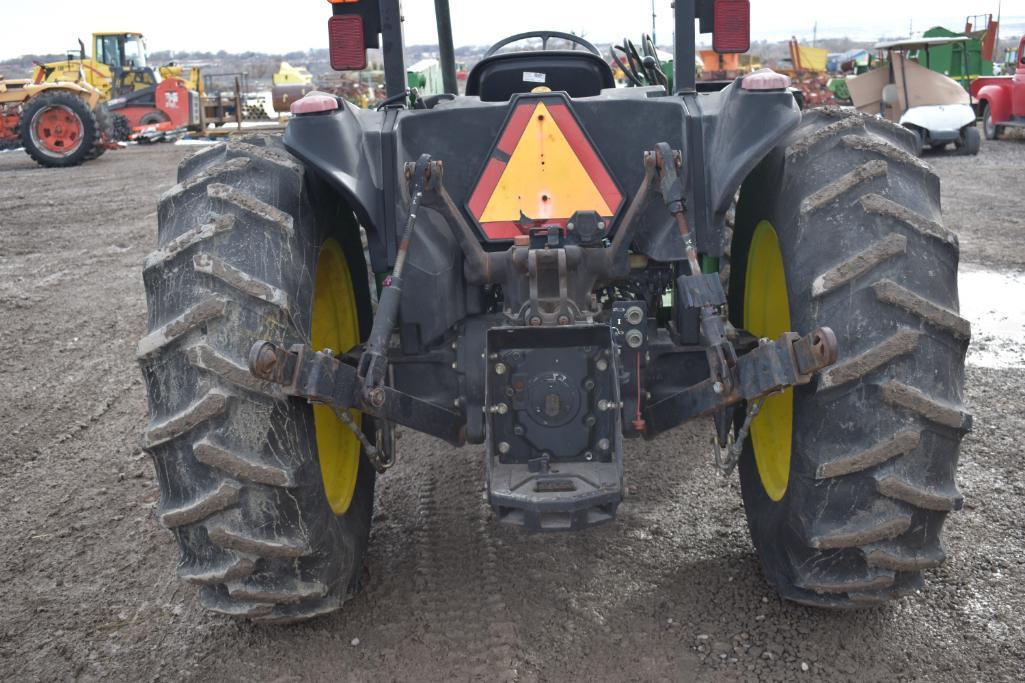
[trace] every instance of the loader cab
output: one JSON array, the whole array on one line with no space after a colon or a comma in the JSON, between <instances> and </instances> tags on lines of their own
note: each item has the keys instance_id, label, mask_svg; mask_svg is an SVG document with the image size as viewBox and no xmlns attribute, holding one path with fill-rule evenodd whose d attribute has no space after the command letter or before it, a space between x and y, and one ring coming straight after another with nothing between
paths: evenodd
<instances>
[{"instance_id":1,"label":"loader cab","mask_svg":"<svg viewBox=\"0 0 1025 683\"><path fill-rule=\"evenodd\" d=\"M156 85L158 81L153 69L148 66L146 45L143 34L134 32L102 32L93 34L94 59L109 66L112 73L111 97L121 96Z\"/></svg>"},{"instance_id":2,"label":"loader cab","mask_svg":"<svg viewBox=\"0 0 1025 683\"><path fill-rule=\"evenodd\" d=\"M603 89L616 87L611 69L595 46L578 36L554 31L537 31L510 36L491 47L480 62L473 67L467 78L466 95L478 96L484 101L509 101L514 94L538 91L564 91L574 98L598 95ZM541 49L501 52L505 47L527 40L541 40ZM568 45L568 49L548 49L552 40Z\"/></svg>"}]
</instances>

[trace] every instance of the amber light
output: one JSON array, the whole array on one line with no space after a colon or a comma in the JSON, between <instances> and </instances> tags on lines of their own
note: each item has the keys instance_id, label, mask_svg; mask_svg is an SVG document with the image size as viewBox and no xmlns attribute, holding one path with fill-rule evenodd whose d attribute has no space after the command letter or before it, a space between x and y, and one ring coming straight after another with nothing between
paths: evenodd
<instances>
[{"instance_id":1,"label":"amber light","mask_svg":"<svg viewBox=\"0 0 1025 683\"><path fill-rule=\"evenodd\" d=\"M750 0L715 0L714 7L714 18L713 49L716 53L724 54L737 53L744 53L750 50Z\"/></svg>"},{"instance_id":2,"label":"amber light","mask_svg":"<svg viewBox=\"0 0 1025 683\"><path fill-rule=\"evenodd\" d=\"M365 47L363 18L358 15L334 15L328 21L329 37L329 52L332 69L339 71L364 70L367 65L367 52Z\"/></svg>"}]
</instances>

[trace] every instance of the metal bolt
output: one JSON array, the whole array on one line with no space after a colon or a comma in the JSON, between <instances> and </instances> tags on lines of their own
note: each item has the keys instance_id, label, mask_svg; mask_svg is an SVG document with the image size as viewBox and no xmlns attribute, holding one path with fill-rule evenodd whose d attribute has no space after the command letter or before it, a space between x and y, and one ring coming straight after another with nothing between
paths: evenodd
<instances>
[{"instance_id":1,"label":"metal bolt","mask_svg":"<svg viewBox=\"0 0 1025 683\"><path fill-rule=\"evenodd\" d=\"M511 445L507 442L502 441L498 445L498 450L500 454L507 454L511 449Z\"/></svg>"},{"instance_id":2,"label":"metal bolt","mask_svg":"<svg viewBox=\"0 0 1025 683\"><path fill-rule=\"evenodd\" d=\"M608 369L608 362L603 358L596 361L596 367L598 371L603 372Z\"/></svg>"},{"instance_id":3,"label":"metal bolt","mask_svg":"<svg viewBox=\"0 0 1025 683\"><path fill-rule=\"evenodd\" d=\"M494 414L498 414L502 415L507 414L509 410L509 406L505 403L500 403L493 406L488 407L488 412Z\"/></svg>"},{"instance_id":4,"label":"metal bolt","mask_svg":"<svg viewBox=\"0 0 1025 683\"><path fill-rule=\"evenodd\" d=\"M604 451L608 451L610 447L610 443L608 439L600 439L597 445L599 450Z\"/></svg>"},{"instance_id":5,"label":"metal bolt","mask_svg":"<svg viewBox=\"0 0 1025 683\"><path fill-rule=\"evenodd\" d=\"M589 451L588 451L584 453L584 460L587 461L592 461L593 459L593 453Z\"/></svg>"},{"instance_id":6,"label":"metal bolt","mask_svg":"<svg viewBox=\"0 0 1025 683\"><path fill-rule=\"evenodd\" d=\"M379 388L372 389L369 393L369 402L375 407L379 408L384 405L386 398L384 388L377 387Z\"/></svg>"},{"instance_id":7,"label":"metal bolt","mask_svg":"<svg viewBox=\"0 0 1025 683\"><path fill-rule=\"evenodd\" d=\"M522 436L525 434L525 430L522 426L518 425L516 425L513 430L514 434L517 436Z\"/></svg>"},{"instance_id":8,"label":"metal bolt","mask_svg":"<svg viewBox=\"0 0 1025 683\"><path fill-rule=\"evenodd\" d=\"M637 306L633 306L628 308L625 314L625 318L628 323L632 325L639 325L644 319L644 312L642 308Z\"/></svg>"},{"instance_id":9,"label":"metal bolt","mask_svg":"<svg viewBox=\"0 0 1025 683\"><path fill-rule=\"evenodd\" d=\"M451 365L451 368L455 370L459 369L458 368L458 364L457 362L453 362Z\"/></svg>"},{"instance_id":10,"label":"metal bolt","mask_svg":"<svg viewBox=\"0 0 1025 683\"><path fill-rule=\"evenodd\" d=\"M499 358L498 354L493 352L488 355L489 360L496 360Z\"/></svg>"},{"instance_id":11,"label":"metal bolt","mask_svg":"<svg viewBox=\"0 0 1025 683\"><path fill-rule=\"evenodd\" d=\"M463 401L461 397L457 397L453 402L454 407L458 408L462 406Z\"/></svg>"},{"instance_id":12,"label":"metal bolt","mask_svg":"<svg viewBox=\"0 0 1025 683\"><path fill-rule=\"evenodd\" d=\"M557 320L558 325L564 326L569 325L571 321L569 317L564 315L560 315Z\"/></svg>"},{"instance_id":13,"label":"metal bolt","mask_svg":"<svg viewBox=\"0 0 1025 683\"><path fill-rule=\"evenodd\" d=\"M589 391L594 389L595 385L594 381L589 379L587 380L586 380L584 384L584 388Z\"/></svg>"},{"instance_id":14,"label":"metal bolt","mask_svg":"<svg viewBox=\"0 0 1025 683\"><path fill-rule=\"evenodd\" d=\"M599 221L597 226L599 230L604 230L606 227L606 223L603 221Z\"/></svg>"},{"instance_id":15,"label":"metal bolt","mask_svg":"<svg viewBox=\"0 0 1025 683\"><path fill-rule=\"evenodd\" d=\"M634 329L627 332L625 336L625 340L628 346L633 349L636 349L642 346L644 342L644 335L638 330Z\"/></svg>"},{"instance_id":16,"label":"metal bolt","mask_svg":"<svg viewBox=\"0 0 1025 683\"><path fill-rule=\"evenodd\" d=\"M569 222L568 224L567 222L567 231L571 231L575 230L575 225L573 222Z\"/></svg>"},{"instance_id":17,"label":"metal bolt","mask_svg":"<svg viewBox=\"0 0 1025 683\"><path fill-rule=\"evenodd\" d=\"M722 383L720 382L715 382L713 385L713 389L714 393L719 394L723 392L724 388Z\"/></svg>"},{"instance_id":18,"label":"metal bolt","mask_svg":"<svg viewBox=\"0 0 1025 683\"><path fill-rule=\"evenodd\" d=\"M542 319L538 316L531 316L528 321L529 326L534 327L540 327L543 323Z\"/></svg>"},{"instance_id":19,"label":"metal bolt","mask_svg":"<svg viewBox=\"0 0 1025 683\"><path fill-rule=\"evenodd\" d=\"M498 362L494 367L495 373L499 375L503 375L507 372L508 368L504 363Z\"/></svg>"},{"instance_id":20,"label":"metal bolt","mask_svg":"<svg viewBox=\"0 0 1025 683\"><path fill-rule=\"evenodd\" d=\"M584 420L584 424L588 427L593 427L596 422L596 418L592 415L588 415Z\"/></svg>"}]
</instances>

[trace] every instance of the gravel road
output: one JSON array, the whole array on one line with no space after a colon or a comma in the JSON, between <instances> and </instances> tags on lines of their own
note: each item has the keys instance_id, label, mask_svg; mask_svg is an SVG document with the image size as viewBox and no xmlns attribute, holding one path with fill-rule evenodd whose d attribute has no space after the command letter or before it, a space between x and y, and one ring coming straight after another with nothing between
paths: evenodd
<instances>
[{"instance_id":1,"label":"gravel road","mask_svg":"<svg viewBox=\"0 0 1025 683\"><path fill-rule=\"evenodd\" d=\"M690 426L649 444L630 443L627 468L629 495L616 524L577 535L530 536L496 526L484 501L481 450L455 450L428 438L408 434L401 443L400 465L381 480L364 590L341 613L294 628L258 627L207 614L198 608L193 589L176 581L176 545L152 517L158 494L151 466L137 444L146 419L145 393L133 353L146 324L140 265L155 243L155 200L173 184L175 165L190 149L158 145L115 152L82 167L58 172L40 169L21 152L0 154L0 533L0 680L111 679L552 680L1020 680L1025 662L1025 494L1020 453L1025 367L969 367L967 387L976 430L965 440L959 478L966 506L947 523L948 564L927 573L927 588L889 607L854 613L825 613L780 602L761 577L744 521L737 478L725 480L713 473L706 426ZM1020 276L1025 269L1025 195L1018 189L1025 162L1025 139L986 143L979 158L929 156L943 179L947 224L962 236L965 265ZM993 293L992 310L1017 310L1022 304Z\"/></svg>"}]
</instances>

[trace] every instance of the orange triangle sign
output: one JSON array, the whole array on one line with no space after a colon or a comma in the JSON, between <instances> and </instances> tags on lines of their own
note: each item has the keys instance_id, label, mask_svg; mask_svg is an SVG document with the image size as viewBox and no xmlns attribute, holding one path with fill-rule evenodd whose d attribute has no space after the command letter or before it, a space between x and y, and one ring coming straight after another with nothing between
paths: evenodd
<instances>
[{"instance_id":1,"label":"orange triangle sign","mask_svg":"<svg viewBox=\"0 0 1025 683\"><path fill-rule=\"evenodd\" d=\"M543 225L557 224L564 226L577 211L594 211L609 221L615 216L624 200L621 193L564 100L550 97L521 99L515 107L468 203L470 210L490 239L506 239L526 233L527 229L519 224L522 215Z\"/></svg>"}]
</instances>

